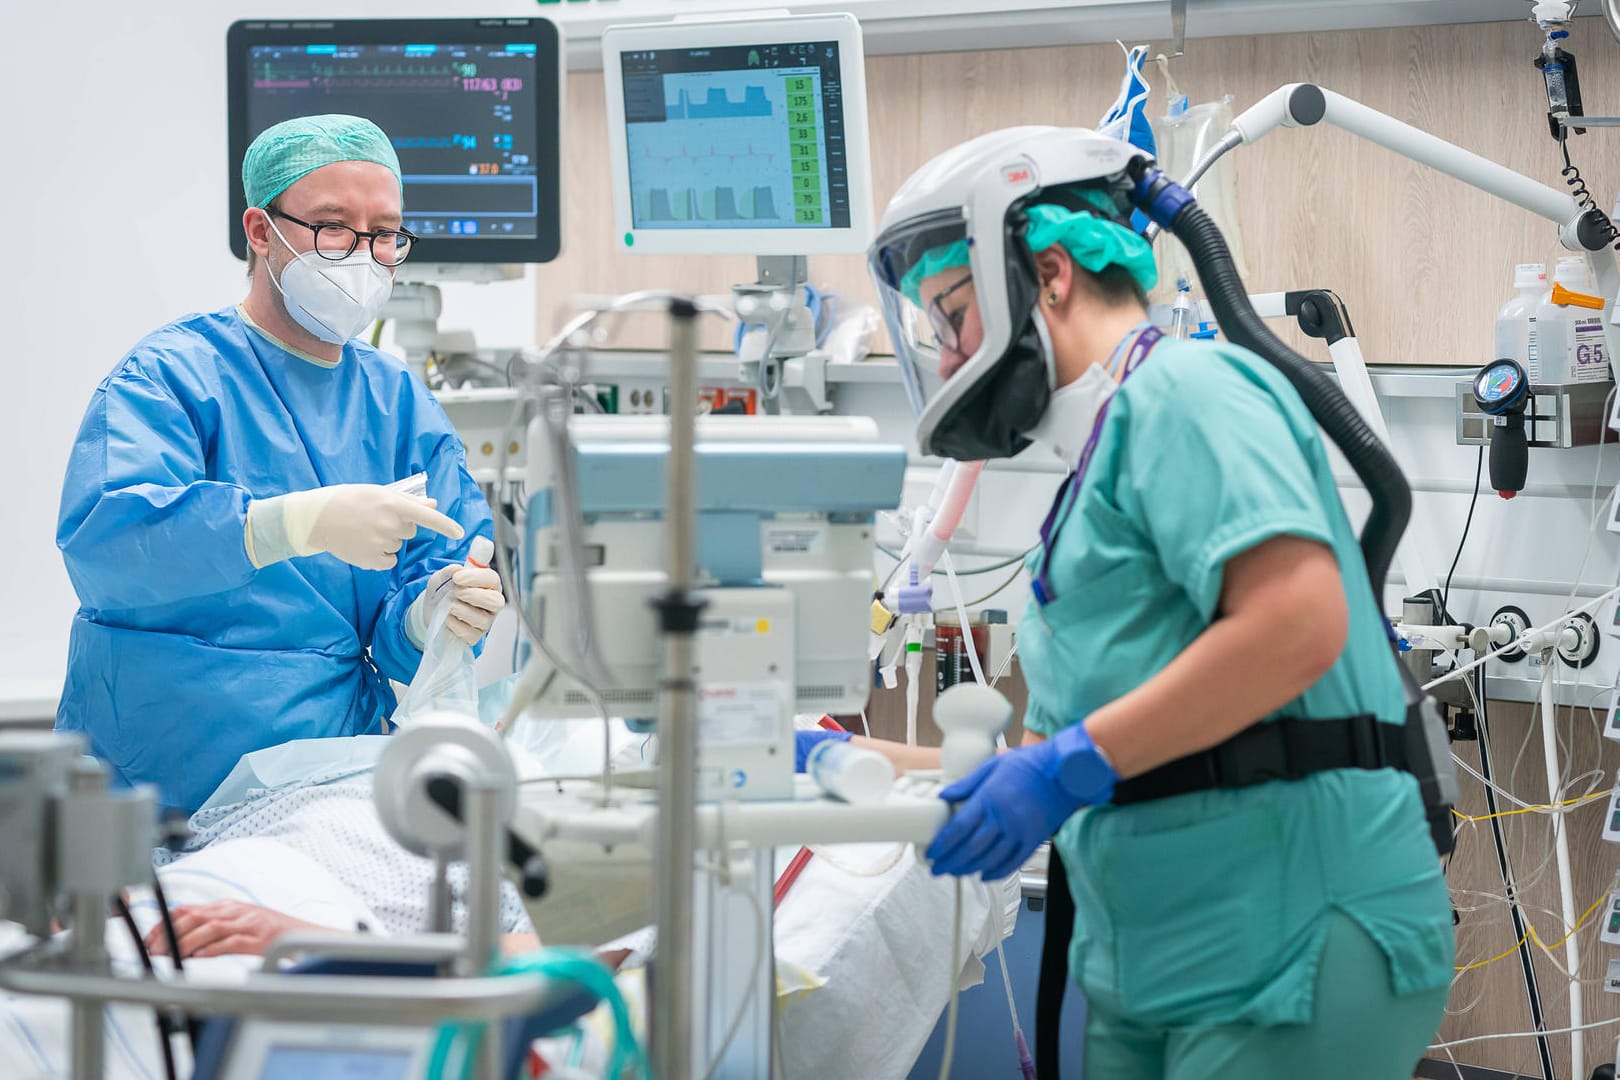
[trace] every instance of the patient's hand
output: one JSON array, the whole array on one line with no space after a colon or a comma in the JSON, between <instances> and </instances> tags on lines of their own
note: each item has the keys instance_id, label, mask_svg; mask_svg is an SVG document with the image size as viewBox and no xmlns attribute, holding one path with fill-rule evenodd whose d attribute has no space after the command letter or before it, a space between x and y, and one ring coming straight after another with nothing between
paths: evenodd
<instances>
[{"instance_id":1,"label":"patient's hand","mask_svg":"<svg viewBox=\"0 0 1620 1080\"><path fill-rule=\"evenodd\" d=\"M304 921L264 907L230 900L176 907L172 914L182 958L234 955L263 955L269 945L287 933L303 930L329 930L334 929ZM145 940L149 952L153 955L168 955L168 939L161 922L148 933Z\"/></svg>"}]
</instances>

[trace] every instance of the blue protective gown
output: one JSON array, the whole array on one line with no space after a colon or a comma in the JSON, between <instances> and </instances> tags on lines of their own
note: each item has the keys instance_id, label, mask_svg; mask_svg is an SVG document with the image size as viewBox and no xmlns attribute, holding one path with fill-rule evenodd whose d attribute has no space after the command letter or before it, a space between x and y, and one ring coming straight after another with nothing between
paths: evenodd
<instances>
[{"instance_id":1,"label":"blue protective gown","mask_svg":"<svg viewBox=\"0 0 1620 1080\"><path fill-rule=\"evenodd\" d=\"M144 338L97 388L83 421L65 478L56 539L81 604L71 631L67 677L56 721L57 730L81 731L123 782L156 784L165 803L191 811L203 802L243 754L296 739L377 733L396 702L387 680L409 682L422 656L404 633L408 608L434 570L464 559L474 535L493 533L488 505L466 468L464 447L438 403L402 363L357 340L345 344L341 363L330 369L286 350L231 309L181 318ZM466 529L459 543L423 529L403 547L392 572L358 570L325 553L254 568L244 546L249 499L342 483L390 483L421 471L440 510Z\"/></svg>"}]
</instances>

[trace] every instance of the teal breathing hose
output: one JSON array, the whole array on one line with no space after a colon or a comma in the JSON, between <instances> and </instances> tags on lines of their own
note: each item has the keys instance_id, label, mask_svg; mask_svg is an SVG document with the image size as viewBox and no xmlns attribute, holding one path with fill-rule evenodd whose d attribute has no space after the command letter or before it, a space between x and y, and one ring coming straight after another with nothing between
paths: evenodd
<instances>
[{"instance_id":1,"label":"teal breathing hose","mask_svg":"<svg viewBox=\"0 0 1620 1080\"><path fill-rule=\"evenodd\" d=\"M628 1007L614 982L613 973L592 954L584 950L565 948L548 948L535 953L502 961L492 968L491 975L533 975L578 983L609 1004L614 1020L614 1039L606 1075L617 1080L630 1068L636 1076L651 1080L650 1064L634 1033ZM460 1080L469 1080L483 1036L484 1024L454 1022L441 1025L433 1047L427 1070L428 1080L445 1080L450 1056L458 1043L462 1046Z\"/></svg>"}]
</instances>

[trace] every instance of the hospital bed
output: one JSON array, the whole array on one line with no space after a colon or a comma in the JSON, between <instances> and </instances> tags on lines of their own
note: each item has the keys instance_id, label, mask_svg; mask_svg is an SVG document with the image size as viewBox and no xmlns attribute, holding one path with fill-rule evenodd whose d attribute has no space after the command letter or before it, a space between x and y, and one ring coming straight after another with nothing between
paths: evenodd
<instances>
[{"instance_id":1,"label":"hospital bed","mask_svg":"<svg viewBox=\"0 0 1620 1080\"><path fill-rule=\"evenodd\" d=\"M774 949L782 1057L787 1078L835 1075L875 1080L905 1077L950 997L953 884L932 877L910 850L886 843L815 848L806 859L797 848L777 852L777 870L797 869L775 912ZM328 927L365 926L386 934L390 920L305 849L319 850L324 837L301 836L294 816L292 828L277 828L272 836L231 836L180 857L158 871L171 905L230 899L253 903ZM0 1000L0 1072L17 1080L68 1076L69 1010L60 1000L8 996ZM961 919L963 969L955 978L963 987L978 982L984 969L978 960L1009 932L1018 902L1016 893L970 881L963 889ZM118 1005L107 1012L107 1077L156 1080L162 1075L154 1024L149 1010ZM527 744L516 741L526 769L570 775L602 747L601 724L582 721L548 725ZM309 773L291 776L262 763L253 780L281 785L249 788L271 821L276 802L306 789ZM261 963L257 957L225 957L186 963L186 978L238 983ZM122 924L108 924L107 946L117 964L134 974L136 953ZM587 1063L600 1053L605 1024L586 1023L582 1045L567 1051ZM130 906L143 933L155 923L158 911L150 897L136 894ZM328 756L342 761L341 782L354 781L355 747L333 743ZM620 727L614 743L622 761L639 759L641 740ZM621 975L629 1001L643 1001L639 970ZM872 1002L883 1002L882 1014L873 1014ZM303 768L319 770L319 763L305 760ZM365 799L355 806L373 813Z\"/></svg>"}]
</instances>

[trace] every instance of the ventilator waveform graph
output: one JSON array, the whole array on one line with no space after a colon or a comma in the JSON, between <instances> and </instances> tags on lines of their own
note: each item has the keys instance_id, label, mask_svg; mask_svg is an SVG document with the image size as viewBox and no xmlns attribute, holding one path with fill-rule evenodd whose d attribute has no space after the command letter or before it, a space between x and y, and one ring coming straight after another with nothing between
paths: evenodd
<instances>
[{"instance_id":1,"label":"ventilator waveform graph","mask_svg":"<svg viewBox=\"0 0 1620 1080\"><path fill-rule=\"evenodd\" d=\"M627 136L633 215L637 228L776 228L826 225L829 200L823 148L824 129L817 69L756 69L670 73L662 76L663 119L629 123Z\"/></svg>"},{"instance_id":2,"label":"ventilator waveform graph","mask_svg":"<svg viewBox=\"0 0 1620 1080\"><path fill-rule=\"evenodd\" d=\"M642 219L650 223L695 222L744 222L779 223L773 190L768 185L740 190L728 186L701 191L689 189L677 190L654 188L647 191L646 200L640 211Z\"/></svg>"},{"instance_id":3,"label":"ventilator waveform graph","mask_svg":"<svg viewBox=\"0 0 1620 1080\"><path fill-rule=\"evenodd\" d=\"M666 102L666 120L769 118L775 113L764 85L748 85L744 87L742 100L734 103L723 86L707 86L702 103L694 102L689 88L678 88L676 101ZM666 78L666 83L675 81L674 77Z\"/></svg>"}]
</instances>

